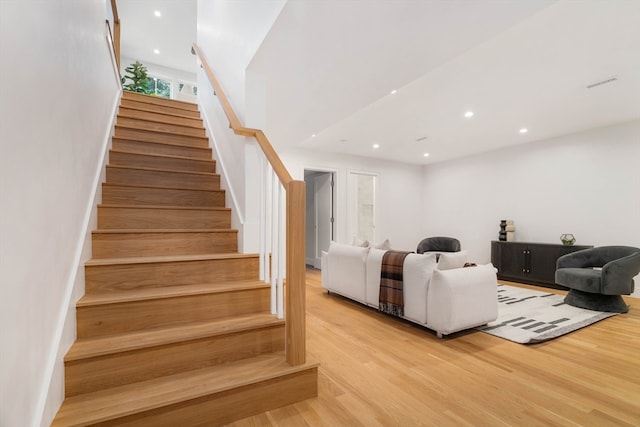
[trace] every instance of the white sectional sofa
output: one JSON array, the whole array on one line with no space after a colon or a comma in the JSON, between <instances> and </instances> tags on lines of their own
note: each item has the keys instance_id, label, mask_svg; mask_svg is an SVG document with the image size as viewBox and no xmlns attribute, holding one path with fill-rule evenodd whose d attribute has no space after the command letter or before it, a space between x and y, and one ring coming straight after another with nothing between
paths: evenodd
<instances>
[{"instance_id":1,"label":"white sectional sofa","mask_svg":"<svg viewBox=\"0 0 640 427\"><path fill-rule=\"evenodd\" d=\"M438 337L485 324L496 319L498 314L496 270L491 264L462 268L466 260L466 251L450 253L441 253L437 262L435 253L410 254L405 258L403 269L404 318L433 330L437 333ZM328 290L367 305L378 308L381 265L385 250L341 244L332 242L328 251L322 254L322 286Z\"/></svg>"}]
</instances>

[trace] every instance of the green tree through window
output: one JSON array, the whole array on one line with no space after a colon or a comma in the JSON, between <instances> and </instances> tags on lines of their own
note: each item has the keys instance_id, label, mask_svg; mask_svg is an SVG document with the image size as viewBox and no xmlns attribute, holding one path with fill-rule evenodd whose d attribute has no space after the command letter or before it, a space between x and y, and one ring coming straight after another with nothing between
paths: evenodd
<instances>
[{"instance_id":1,"label":"green tree through window","mask_svg":"<svg viewBox=\"0 0 640 427\"><path fill-rule=\"evenodd\" d=\"M170 98L171 96L171 81L160 79L162 78L151 77L148 81L146 87L150 94L154 94L159 97Z\"/></svg>"}]
</instances>

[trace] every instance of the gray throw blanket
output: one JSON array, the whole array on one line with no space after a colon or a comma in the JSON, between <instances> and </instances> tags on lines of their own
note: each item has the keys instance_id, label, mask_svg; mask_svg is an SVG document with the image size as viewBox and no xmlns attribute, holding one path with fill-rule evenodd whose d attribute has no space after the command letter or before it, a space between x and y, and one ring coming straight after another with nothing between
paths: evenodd
<instances>
[{"instance_id":1,"label":"gray throw blanket","mask_svg":"<svg viewBox=\"0 0 640 427\"><path fill-rule=\"evenodd\" d=\"M379 310L388 314L396 316L404 316L403 283L403 265L405 257L412 252L388 250L383 256L382 260L379 295Z\"/></svg>"}]
</instances>

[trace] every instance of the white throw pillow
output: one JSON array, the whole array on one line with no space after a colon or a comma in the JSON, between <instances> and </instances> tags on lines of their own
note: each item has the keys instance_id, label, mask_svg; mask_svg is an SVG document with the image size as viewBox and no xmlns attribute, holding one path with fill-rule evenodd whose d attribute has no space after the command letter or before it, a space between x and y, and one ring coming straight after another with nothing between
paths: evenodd
<instances>
[{"instance_id":1,"label":"white throw pillow","mask_svg":"<svg viewBox=\"0 0 640 427\"><path fill-rule=\"evenodd\" d=\"M467 261L468 255L466 249L458 252L441 252L438 262L438 270L444 270L462 268Z\"/></svg>"},{"instance_id":2,"label":"white throw pillow","mask_svg":"<svg viewBox=\"0 0 640 427\"><path fill-rule=\"evenodd\" d=\"M360 239L356 236L355 235L352 242L352 246L364 247L368 247L369 245L369 244L368 240L362 240Z\"/></svg>"},{"instance_id":3,"label":"white throw pillow","mask_svg":"<svg viewBox=\"0 0 640 427\"><path fill-rule=\"evenodd\" d=\"M375 244L372 245L372 248L377 249L386 250L390 250L391 248L391 246L388 238L382 242Z\"/></svg>"}]
</instances>

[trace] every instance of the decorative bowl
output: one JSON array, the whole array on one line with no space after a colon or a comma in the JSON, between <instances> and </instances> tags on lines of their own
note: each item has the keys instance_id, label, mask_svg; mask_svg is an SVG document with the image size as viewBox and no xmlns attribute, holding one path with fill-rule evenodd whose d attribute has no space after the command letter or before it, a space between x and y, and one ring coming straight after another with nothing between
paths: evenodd
<instances>
[{"instance_id":1,"label":"decorative bowl","mask_svg":"<svg viewBox=\"0 0 640 427\"><path fill-rule=\"evenodd\" d=\"M576 240L574 236L571 234L562 234L560 237L560 239L563 245L565 245L569 246L574 244Z\"/></svg>"}]
</instances>

